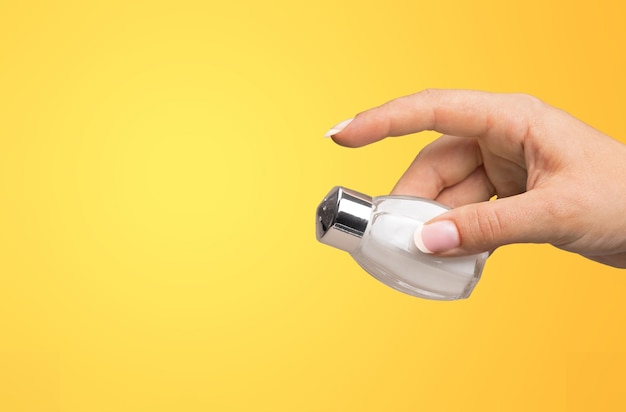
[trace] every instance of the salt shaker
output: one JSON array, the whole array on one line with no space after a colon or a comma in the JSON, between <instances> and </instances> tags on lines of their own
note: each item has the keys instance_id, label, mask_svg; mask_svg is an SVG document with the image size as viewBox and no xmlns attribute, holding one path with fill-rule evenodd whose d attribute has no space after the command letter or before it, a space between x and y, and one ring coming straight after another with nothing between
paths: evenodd
<instances>
[{"instance_id":1,"label":"salt shaker","mask_svg":"<svg viewBox=\"0 0 626 412\"><path fill-rule=\"evenodd\" d=\"M452 300L468 298L480 278L488 253L484 253L459 257L441 257L421 252L414 243L414 234L425 222L447 211L447 207L431 200L416 197L391 195L387 196L372 197L343 187L337 186L330 191L317 208L316 235L320 242L348 252L364 270L383 283L402 292L422 298L440 300Z\"/></svg>"}]
</instances>

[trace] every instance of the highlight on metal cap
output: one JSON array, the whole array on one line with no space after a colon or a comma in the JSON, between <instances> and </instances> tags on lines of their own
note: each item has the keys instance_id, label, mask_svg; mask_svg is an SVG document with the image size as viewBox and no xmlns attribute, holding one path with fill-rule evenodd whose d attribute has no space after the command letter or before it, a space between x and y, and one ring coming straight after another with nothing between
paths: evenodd
<instances>
[{"instance_id":1,"label":"highlight on metal cap","mask_svg":"<svg viewBox=\"0 0 626 412\"><path fill-rule=\"evenodd\" d=\"M319 205L317 209L316 234L318 241L345 251L350 252L357 248L366 229L370 219L372 208L372 197L340 186L335 186L326 196Z\"/></svg>"}]
</instances>

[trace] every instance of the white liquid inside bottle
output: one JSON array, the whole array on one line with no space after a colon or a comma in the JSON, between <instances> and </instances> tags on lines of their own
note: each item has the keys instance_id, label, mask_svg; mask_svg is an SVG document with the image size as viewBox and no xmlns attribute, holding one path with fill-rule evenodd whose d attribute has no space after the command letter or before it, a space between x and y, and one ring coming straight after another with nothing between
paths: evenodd
<instances>
[{"instance_id":1,"label":"white liquid inside bottle","mask_svg":"<svg viewBox=\"0 0 626 412\"><path fill-rule=\"evenodd\" d=\"M387 285L407 294L428 299L449 300L467 298L480 278L488 253L459 257L439 257L421 252L414 244L414 235L416 230L427 221L448 210L445 206L430 200L405 196L382 196L373 198L351 190L336 186L324 199L318 208L317 225L317 237L319 241L349 252L356 261L370 274Z\"/></svg>"}]
</instances>

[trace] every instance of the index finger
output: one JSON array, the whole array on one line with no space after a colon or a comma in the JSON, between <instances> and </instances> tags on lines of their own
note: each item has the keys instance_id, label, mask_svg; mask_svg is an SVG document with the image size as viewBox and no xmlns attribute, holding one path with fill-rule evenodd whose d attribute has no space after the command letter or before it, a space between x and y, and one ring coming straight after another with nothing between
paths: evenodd
<instances>
[{"instance_id":1,"label":"index finger","mask_svg":"<svg viewBox=\"0 0 626 412\"><path fill-rule=\"evenodd\" d=\"M530 133L537 116L547 105L532 96L517 94L501 94L467 90L428 89L417 93L390 101L378 107L360 113L342 130L331 136L336 143L350 147L357 147L369 144L390 136L399 136L427 130L432 130L445 134L466 137L495 137L507 139L512 143L520 144Z\"/></svg>"}]
</instances>

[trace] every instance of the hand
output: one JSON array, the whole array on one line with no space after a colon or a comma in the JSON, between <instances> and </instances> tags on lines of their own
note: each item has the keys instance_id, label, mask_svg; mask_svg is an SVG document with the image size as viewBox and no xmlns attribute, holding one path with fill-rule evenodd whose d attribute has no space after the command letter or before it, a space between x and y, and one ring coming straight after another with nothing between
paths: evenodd
<instances>
[{"instance_id":1,"label":"hand","mask_svg":"<svg viewBox=\"0 0 626 412\"><path fill-rule=\"evenodd\" d=\"M489 251L503 245L514 243L547 243L611 266L626 268L626 146L564 112L527 95L513 95L457 90L427 90L397 99L359 114L351 121L342 122L327 133L341 146L358 147L378 141L388 136L397 136L433 129L444 134L421 151L396 185L392 193L430 198L451 206L452 210L428 222L416 237L416 244L425 252L451 256ZM497 201L488 200L497 195Z\"/></svg>"}]
</instances>

